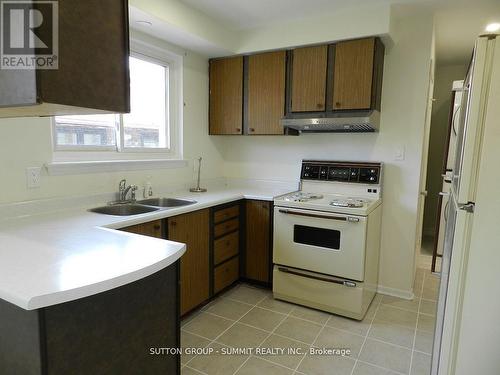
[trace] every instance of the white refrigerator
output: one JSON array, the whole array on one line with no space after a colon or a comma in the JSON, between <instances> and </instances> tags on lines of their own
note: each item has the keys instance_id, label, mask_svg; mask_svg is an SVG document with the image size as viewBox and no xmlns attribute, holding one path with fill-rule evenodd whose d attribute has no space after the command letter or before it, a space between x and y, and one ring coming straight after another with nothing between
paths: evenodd
<instances>
[{"instance_id":1,"label":"white refrigerator","mask_svg":"<svg viewBox=\"0 0 500 375\"><path fill-rule=\"evenodd\" d=\"M478 38L475 45L473 57L464 84L455 149L455 153L447 208L443 256L432 361L431 375L488 374L500 374L500 356L497 352L500 345L500 283L497 278L500 268L500 189L500 36L489 35Z\"/></svg>"}]
</instances>

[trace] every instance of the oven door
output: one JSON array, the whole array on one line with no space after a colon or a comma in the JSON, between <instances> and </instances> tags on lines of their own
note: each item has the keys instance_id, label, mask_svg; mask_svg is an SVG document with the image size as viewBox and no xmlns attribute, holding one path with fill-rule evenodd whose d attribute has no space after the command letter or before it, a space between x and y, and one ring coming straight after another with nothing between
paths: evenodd
<instances>
[{"instance_id":1,"label":"oven door","mask_svg":"<svg viewBox=\"0 0 500 375\"><path fill-rule=\"evenodd\" d=\"M274 231L273 262L277 264L359 281L364 281L365 256L367 223L367 217L339 214L309 210L275 207L274 214Z\"/></svg>"}]
</instances>

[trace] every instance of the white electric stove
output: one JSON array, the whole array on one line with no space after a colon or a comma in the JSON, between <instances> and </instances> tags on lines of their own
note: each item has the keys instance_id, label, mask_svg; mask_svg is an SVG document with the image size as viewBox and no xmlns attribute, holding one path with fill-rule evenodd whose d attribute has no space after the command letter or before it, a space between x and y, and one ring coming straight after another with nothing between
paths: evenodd
<instances>
[{"instance_id":1,"label":"white electric stove","mask_svg":"<svg viewBox=\"0 0 500 375\"><path fill-rule=\"evenodd\" d=\"M284 300L362 320L376 292L378 281L378 263L380 244L381 200L382 163L337 162L331 161L303 161L301 173L301 190L293 193L278 197L274 200L273 291L275 298Z\"/></svg>"}]
</instances>

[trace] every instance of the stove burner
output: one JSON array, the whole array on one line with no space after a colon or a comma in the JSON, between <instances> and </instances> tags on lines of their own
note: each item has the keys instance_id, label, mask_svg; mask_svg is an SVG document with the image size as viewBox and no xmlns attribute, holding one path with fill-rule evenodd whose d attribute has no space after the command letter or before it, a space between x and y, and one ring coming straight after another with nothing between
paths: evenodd
<instances>
[{"instance_id":1,"label":"stove burner","mask_svg":"<svg viewBox=\"0 0 500 375\"><path fill-rule=\"evenodd\" d=\"M309 200L322 199L323 195L315 193L296 192L298 193L296 193L292 194L284 198L285 201L304 202L311 201Z\"/></svg>"},{"instance_id":2,"label":"stove burner","mask_svg":"<svg viewBox=\"0 0 500 375\"><path fill-rule=\"evenodd\" d=\"M336 199L331 202L330 205L338 207L339 207L360 208L364 206L364 201L360 199L346 198L348 199Z\"/></svg>"}]
</instances>

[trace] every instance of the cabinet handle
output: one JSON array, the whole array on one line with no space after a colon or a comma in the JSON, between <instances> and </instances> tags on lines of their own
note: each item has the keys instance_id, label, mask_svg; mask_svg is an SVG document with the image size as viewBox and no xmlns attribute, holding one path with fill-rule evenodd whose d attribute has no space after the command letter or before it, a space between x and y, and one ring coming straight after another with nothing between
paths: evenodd
<instances>
[{"instance_id":1,"label":"cabinet handle","mask_svg":"<svg viewBox=\"0 0 500 375\"><path fill-rule=\"evenodd\" d=\"M177 224L177 222L173 221L170 222L171 226L176 226Z\"/></svg>"},{"instance_id":2,"label":"cabinet handle","mask_svg":"<svg viewBox=\"0 0 500 375\"><path fill-rule=\"evenodd\" d=\"M323 108L323 104L319 103L317 105L318 110L319 109Z\"/></svg>"},{"instance_id":3,"label":"cabinet handle","mask_svg":"<svg viewBox=\"0 0 500 375\"><path fill-rule=\"evenodd\" d=\"M340 107L341 105L341 103L340 102L336 102L335 105L336 107Z\"/></svg>"},{"instance_id":4,"label":"cabinet handle","mask_svg":"<svg viewBox=\"0 0 500 375\"><path fill-rule=\"evenodd\" d=\"M236 128L236 132L239 133L241 133L241 128Z\"/></svg>"},{"instance_id":5,"label":"cabinet handle","mask_svg":"<svg viewBox=\"0 0 500 375\"><path fill-rule=\"evenodd\" d=\"M254 128L250 128L250 132L255 132L255 129Z\"/></svg>"}]
</instances>

